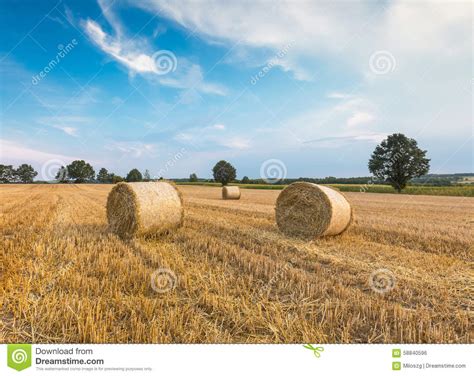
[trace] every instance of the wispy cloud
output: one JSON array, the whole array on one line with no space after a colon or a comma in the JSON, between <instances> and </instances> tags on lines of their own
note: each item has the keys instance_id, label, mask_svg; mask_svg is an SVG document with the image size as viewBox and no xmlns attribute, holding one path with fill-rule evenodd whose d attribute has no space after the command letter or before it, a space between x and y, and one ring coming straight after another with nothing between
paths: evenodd
<instances>
[{"instance_id":1,"label":"wispy cloud","mask_svg":"<svg viewBox=\"0 0 474 376\"><path fill-rule=\"evenodd\" d=\"M106 150L113 151L117 151L125 155L135 158L139 158L146 155L151 156L156 155L156 149L154 144L148 143L139 142L131 141L133 142L121 141L113 141L108 143L105 147Z\"/></svg>"},{"instance_id":2,"label":"wispy cloud","mask_svg":"<svg viewBox=\"0 0 474 376\"><path fill-rule=\"evenodd\" d=\"M227 147L231 149L244 150L249 149L251 145L250 140L246 138L235 136L237 137L232 137L228 139L226 138L217 138L216 140L217 144Z\"/></svg>"},{"instance_id":3,"label":"wispy cloud","mask_svg":"<svg viewBox=\"0 0 474 376\"><path fill-rule=\"evenodd\" d=\"M190 2L186 0L150 0L143 2L137 2L136 5L153 13L159 12L188 29L211 41L229 41L253 48L269 48L277 52L285 44L292 43L291 51L281 64L284 69L299 68L297 63L303 60L296 57L312 57L327 54L353 62L362 57L366 66L366 54L378 45L390 50L394 49L407 54L420 54L436 52L445 47L451 51L469 53L469 38L463 38L471 28L471 5L467 2L454 4L426 2L411 3L403 1L382 2L375 4L368 2L276 2L270 6L266 1L257 1L253 3L250 11L246 2L234 2L230 8L226 2L212 2L212 12L208 2ZM453 45L452 40L460 41ZM341 55L341 51L349 52Z\"/></svg>"},{"instance_id":4,"label":"wispy cloud","mask_svg":"<svg viewBox=\"0 0 474 376\"><path fill-rule=\"evenodd\" d=\"M304 142L305 144L314 143L327 143L329 142L333 144L333 146L338 146L342 143L345 142L368 141L374 143L380 143L383 139L387 137L388 133L370 133L368 134L351 135L345 136L340 136L326 137L305 141Z\"/></svg>"},{"instance_id":5,"label":"wispy cloud","mask_svg":"<svg viewBox=\"0 0 474 376\"><path fill-rule=\"evenodd\" d=\"M181 69L173 76L160 78L159 81L162 85L180 89L193 89L208 94L213 94L222 96L227 94L227 89L223 86L218 84L206 82L204 79L204 75L201 67L198 65L190 63L185 59L180 59Z\"/></svg>"},{"instance_id":6,"label":"wispy cloud","mask_svg":"<svg viewBox=\"0 0 474 376\"><path fill-rule=\"evenodd\" d=\"M67 163L80 158L62 154L58 154L36 149L14 141L4 139L0 139L0 155L3 163L10 163L14 164L27 162L30 163L42 164L50 160L60 160Z\"/></svg>"},{"instance_id":7,"label":"wispy cloud","mask_svg":"<svg viewBox=\"0 0 474 376\"><path fill-rule=\"evenodd\" d=\"M57 125L53 125L53 127L60 130L69 135L74 137L78 137L77 130L78 132L78 129L73 127Z\"/></svg>"},{"instance_id":8,"label":"wispy cloud","mask_svg":"<svg viewBox=\"0 0 474 376\"><path fill-rule=\"evenodd\" d=\"M357 112L353 113L347 121L347 126L350 127L354 127L359 125L371 123L375 118L375 117L372 113L359 111L361 112Z\"/></svg>"},{"instance_id":9,"label":"wispy cloud","mask_svg":"<svg viewBox=\"0 0 474 376\"><path fill-rule=\"evenodd\" d=\"M60 130L70 136L77 137L79 136L78 132L80 127L89 124L93 124L93 119L89 117L82 116L68 115L63 116L52 116L42 117L36 120L37 123Z\"/></svg>"},{"instance_id":10,"label":"wispy cloud","mask_svg":"<svg viewBox=\"0 0 474 376\"><path fill-rule=\"evenodd\" d=\"M195 146L206 146L208 147L212 145L215 147L219 146L227 149L238 150L245 150L251 148L251 139L233 132L228 132L224 124L216 124L200 128L190 128L185 131L177 133L174 137L174 140L185 144L189 144Z\"/></svg>"},{"instance_id":11,"label":"wispy cloud","mask_svg":"<svg viewBox=\"0 0 474 376\"><path fill-rule=\"evenodd\" d=\"M332 92L328 94L327 95L326 97L330 99L344 99L353 98L354 96L354 95L341 92Z\"/></svg>"},{"instance_id":12,"label":"wispy cloud","mask_svg":"<svg viewBox=\"0 0 474 376\"><path fill-rule=\"evenodd\" d=\"M138 50L134 50L135 46L131 45L127 46L118 40L105 33L99 25L95 21L87 20L84 25L85 31L92 41L105 52L134 72L143 73L152 73L157 74L158 72L155 62L151 56Z\"/></svg>"},{"instance_id":13,"label":"wispy cloud","mask_svg":"<svg viewBox=\"0 0 474 376\"><path fill-rule=\"evenodd\" d=\"M114 1L99 0L99 4L106 19L113 28L115 35L111 35L105 32L97 22L90 19L82 20L82 26L90 40L109 56L126 67L132 75L139 74L162 85L179 89L193 89L206 94L226 95L227 89L222 85L205 81L202 69L199 65L190 62L184 57L177 58L172 51L160 50L153 50L148 39L135 37L131 38L127 37L124 26L113 10Z\"/></svg>"}]
</instances>

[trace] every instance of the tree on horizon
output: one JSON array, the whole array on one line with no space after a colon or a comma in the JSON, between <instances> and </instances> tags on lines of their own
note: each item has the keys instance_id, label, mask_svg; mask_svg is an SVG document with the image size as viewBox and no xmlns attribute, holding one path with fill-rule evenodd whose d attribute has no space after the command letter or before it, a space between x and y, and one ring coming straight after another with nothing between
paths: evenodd
<instances>
[{"instance_id":1,"label":"tree on horizon","mask_svg":"<svg viewBox=\"0 0 474 376\"><path fill-rule=\"evenodd\" d=\"M6 165L0 164L0 182L3 183L8 183L12 182L14 177L15 171L12 165Z\"/></svg>"},{"instance_id":2,"label":"tree on horizon","mask_svg":"<svg viewBox=\"0 0 474 376\"><path fill-rule=\"evenodd\" d=\"M151 177L150 173L148 169L146 169L143 175L143 181L147 182L151 181Z\"/></svg>"},{"instance_id":3,"label":"tree on horizon","mask_svg":"<svg viewBox=\"0 0 474 376\"><path fill-rule=\"evenodd\" d=\"M111 176L106 168L101 168L98 173L97 176L97 180L101 183L107 183L111 182Z\"/></svg>"},{"instance_id":4,"label":"tree on horizon","mask_svg":"<svg viewBox=\"0 0 474 376\"><path fill-rule=\"evenodd\" d=\"M92 166L88 163L83 160L75 160L70 164L66 167L67 171L67 178L73 179L75 183L82 183L94 180L95 172Z\"/></svg>"},{"instance_id":5,"label":"tree on horizon","mask_svg":"<svg viewBox=\"0 0 474 376\"><path fill-rule=\"evenodd\" d=\"M130 170L125 179L128 182L139 182L143 180L143 177L141 173L138 169L134 168L135 169Z\"/></svg>"},{"instance_id":6,"label":"tree on horizon","mask_svg":"<svg viewBox=\"0 0 474 376\"><path fill-rule=\"evenodd\" d=\"M236 169L228 162L224 160L221 160L216 164L212 170L214 179L216 182L220 182L223 186L227 185L231 181L235 180L236 176Z\"/></svg>"},{"instance_id":7,"label":"tree on horizon","mask_svg":"<svg viewBox=\"0 0 474 376\"><path fill-rule=\"evenodd\" d=\"M15 178L20 181L18 182L24 183L32 183L34 179L38 174L31 165L27 164L21 164L14 172Z\"/></svg>"},{"instance_id":8,"label":"tree on horizon","mask_svg":"<svg viewBox=\"0 0 474 376\"><path fill-rule=\"evenodd\" d=\"M389 183L400 193L412 178L423 176L429 172L429 166L430 159L426 158L427 150L421 150L418 146L416 140L407 137L403 134L397 133L389 136L376 147L369 161L368 166L370 172L377 178Z\"/></svg>"}]
</instances>

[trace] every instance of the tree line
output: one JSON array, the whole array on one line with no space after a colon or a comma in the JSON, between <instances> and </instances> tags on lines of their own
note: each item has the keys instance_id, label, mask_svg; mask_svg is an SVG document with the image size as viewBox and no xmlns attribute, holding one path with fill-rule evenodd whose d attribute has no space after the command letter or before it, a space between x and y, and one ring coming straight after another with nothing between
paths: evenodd
<instances>
[{"instance_id":1,"label":"tree line","mask_svg":"<svg viewBox=\"0 0 474 376\"><path fill-rule=\"evenodd\" d=\"M426 150L421 150L417 145L416 140L409 138L402 134L398 133L389 136L378 145L372 154L368 163L368 168L374 177L344 178L327 177L322 179L309 178L285 179L277 180L281 184L289 184L293 182L302 180L322 184L369 184L391 184L399 193L413 179L425 176L429 171L429 165L430 159L426 158ZM105 168L101 168L96 176L93 166L83 160L76 160L65 166L60 167L55 177L60 183L96 183L117 183L123 181L131 182L152 181L148 169L142 174L138 169L134 168L124 177L111 173ZM31 183L38 174L31 165L23 164L16 169L11 165L0 165L0 183ZM212 169L214 181L226 185L232 182L238 182L236 178L237 174L235 167L227 161L221 160ZM245 175L240 182L244 184L265 184L264 179L250 179ZM196 174L192 173L189 178L190 183L199 181Z\"/></svg>"},{"instance_id":2,"label":"tree line","mask_svg":"<svg viewBox=\"0 0 474 376\"><path fill-rule=\"evenodd\" d=\"M96 175L92 166L83 160L77 160L66 166L62 166L58 171L55 177L56 180L62 183L84 183L88 182L91 183L96 182L105 184L110 183L116 183L124 181L129 182L133 182L152 181L149 171L147 170L142 174L139 170L135 168L129 171L127 175L123 177L114 173L110 173L106 168L102 167Z\"/></svg>"},{"instance_id":3,"label":"tree line","mask_svg":"<svg viewBox=\"0 0 474 376\"><path fill-rule=\"evenodd\" d=\"M6 165L0 164L0 183L32 183L34 179L38 174L31 165L27 164L22 164L16 168L11 165Z\"/></svg>"},{"instance_id":4,"label":"tree line","mask_svg":"<svg viewBox=\"0 0 474 376\"><path fill-rule=\"evenodd\" d=\"M55 176L55 180L61 183L117 183L123 181L131 182L152 181L149 171L145 170L143 175L138 169L134 168L124 177L111 173L105 168L101 168L96 176L94 168L90 164L83 160L76 160L65 166L61 166L58 170ZM33 183L34 179L39 173L29 164L23 164L15 168L11 165L6 165L0 164L0 183Z\"/></svg>"},{"instance_id":5,"label":"tree line","mask_svg":"<svg viewBox=\"0 0 474 376\"><path fill-rule=\"evenodd\" d=\"M346 178L338 179L334 177L329 177L322 179L307 178L291 179L280 179L276 181L281 184L289 184L293 182L302 180L322 184L333 184L337 183L350 184L381 184L389 184L400 193L412 179L421 177L425 175L429 172L429 166L430 159L426 158L427 151L419 148L416 140L406 137L404 134L396 133L389 136L377 145L370 158L368 164L368 168L374 177L364 178ZM236 180L236 169L227 161L221 160L212 169L214 180L224 186ZM240 182L244 184L251 184L254 182L262 184L265 183L263 179L251 180L245 175ZM196 174L191 174L189 181L198 181Z\"/></svg>"}]
</instances>

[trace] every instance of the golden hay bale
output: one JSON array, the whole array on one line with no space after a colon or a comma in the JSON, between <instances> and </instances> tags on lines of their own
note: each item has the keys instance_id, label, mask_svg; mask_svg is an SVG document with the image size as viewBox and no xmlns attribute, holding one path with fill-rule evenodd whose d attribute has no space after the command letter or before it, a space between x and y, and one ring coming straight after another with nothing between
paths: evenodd
<instances>
[{"instance_id":1,"label":"golden hay bale","mask_svg":"<svg viewBox=\"0 0 474 376\"><path fill-rule=\"evenodd\" d=\"M241 194L240 192L240 188L237 186L224 186L222 189L222 197L224 200L229 199L236 199L236 200L240 199Z\"/></svg>"},{"instance_id":2,"label":"golden hay bale","mask_svg":"<svg viewBox=\"0 0 474 376\"><path fill-rule=\"evenodd\" d=\"M297 182L290 185L283 190L278 197L276 205L276 221L279 228L285 235L294 236L307 239L312 239L322 236L339 234L346 230L350 224L352 217L352 210L350 205L343 194L333 189L323 186L306 182Z\"/></svg>"},{"instance_id":3,"label":"golden hay bale","mask_svg":"<svg viewBox=\"0 0 474 376\"><path fill-rule=\"evenodd\" d=\"M110 230L124 238L147 234L157 234L180 227L182 225L184 213L181 194L175 186L167 182L140 182L136 183L118 183L111 191L108 196L107 205L107 216Z\"/></svg>"}]
</instances>

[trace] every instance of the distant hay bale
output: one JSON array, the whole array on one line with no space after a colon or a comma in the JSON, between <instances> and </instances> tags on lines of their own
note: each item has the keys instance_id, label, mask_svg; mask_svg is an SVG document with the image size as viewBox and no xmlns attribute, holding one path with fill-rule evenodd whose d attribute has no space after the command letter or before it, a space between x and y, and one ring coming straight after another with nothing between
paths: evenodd
<instances>
[{"instance_id":1,"label":"distant hay bale","mask_svg":"<svg viewBox=\"0 0 474 376\"><path fill-rule=\"evenodd\" d=\"M118 183L111 191L108 196L107 203L107 216L110 230L124 238L148 234L159 234L169 230L177 228L182 225L184 213L181 194L174 185L167 182L139 182L137 183Z\"/></svg>"},{"instance_id":2,"label":"distant hay bale","mask_svg":"<svg viewBox=\"0 0 474 376\"><path fill-rule=\"evenodd\" d=\"M285 188L280 194L277 200L276 207L276 221L279 228L285 235L298 237L306 239L313 239L317 237L331 235L336 235L341 233L347 229L351 222L352 216L352 210L350 205L343 194L333 189L323 186L306 182L296 182Z\"/></svg>"},{"instance_id":3,"label":"distant hay bale","mask_svg":"<svg viewBox=\"0 0 474 376\"><path fill-rule=\"evenodd\" d=\"M240 199L241 194L240 192L240 188L237 186L224 186L222 189L222 197L224 200L231 199L236 199L236 200Z\"/></svg>"}]
</instances>

